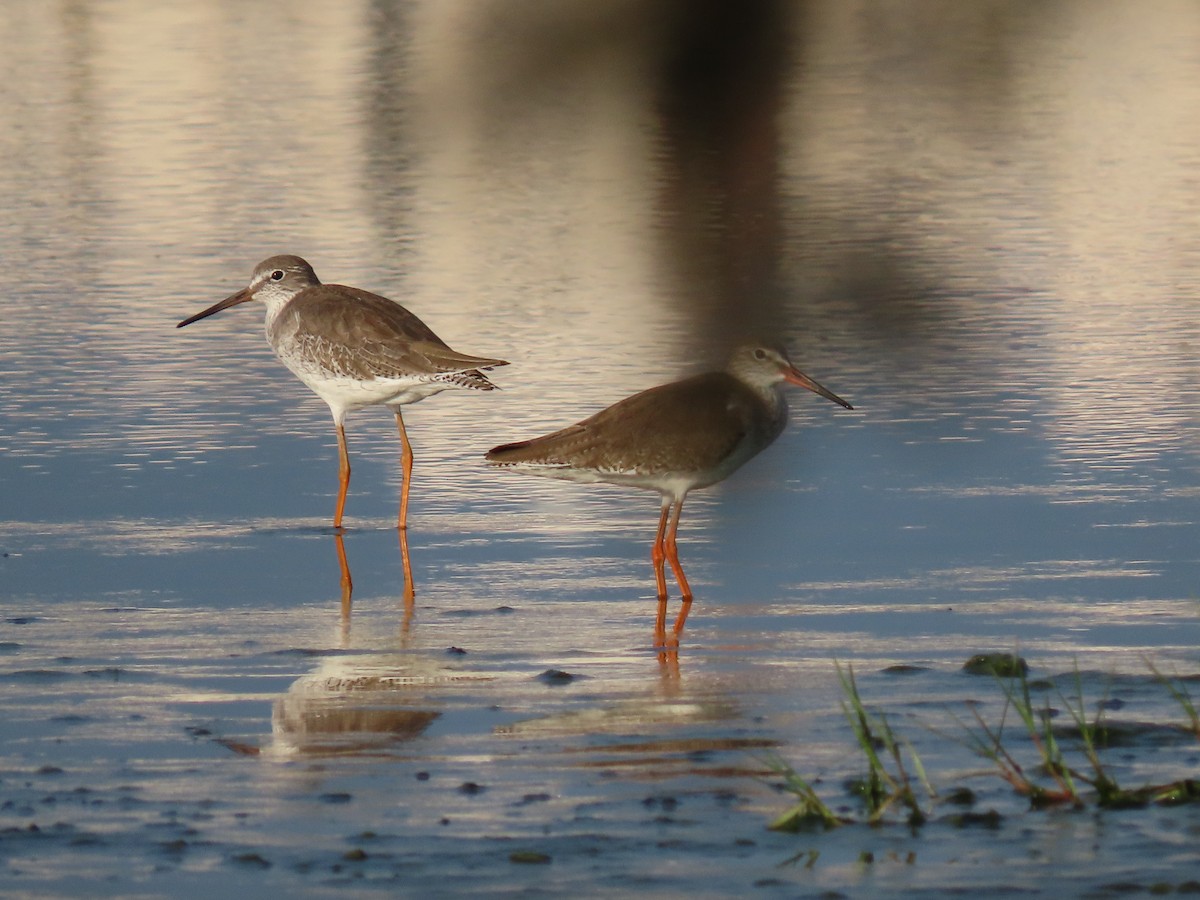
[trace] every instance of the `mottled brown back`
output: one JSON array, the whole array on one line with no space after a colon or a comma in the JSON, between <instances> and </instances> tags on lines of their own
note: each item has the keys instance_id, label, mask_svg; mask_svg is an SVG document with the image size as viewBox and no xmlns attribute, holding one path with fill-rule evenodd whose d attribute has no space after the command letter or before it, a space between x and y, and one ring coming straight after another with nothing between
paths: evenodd
<instances>
[{"instance_id":1,"label":"mottled brown back","mask_svg":"<svg viewBox=\"0 0 1200 900\"><path fill-rule=\"evenodd\" d=\"M332 284L315 286L303 291L290 301L273 324L272 331L281 344L295 344L302 358L319 359L331 373L356 379L395 378L415 375L463 372L507 364L502 360L476 357L454 351L414 314L399 304L378 295L352 287Z\"/></svg>"}]
</instances>

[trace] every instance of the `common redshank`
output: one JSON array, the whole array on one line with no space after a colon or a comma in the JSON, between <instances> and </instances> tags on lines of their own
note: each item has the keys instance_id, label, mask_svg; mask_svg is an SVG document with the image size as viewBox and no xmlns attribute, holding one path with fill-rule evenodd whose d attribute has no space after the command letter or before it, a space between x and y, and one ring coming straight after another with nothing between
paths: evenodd
<instances>
[{"instance_id":1,"label":"common redshank","mask_svg":"<svg viewBox=\"0 0 1200 900\"><path fill-rule=\"evenodd\" d=\"M454 351L414 314L391 299L353 287L321 283L309 263L295 255L277 255L258 263L247 287L177 324L180 328L225 309L253 300L261 300L266 306L266 337L279 359L329 406L335 424L339 455L339 488L333 526L340 530L351 473L343 421L348 410L381 404L393 408L402 446L402 479L398 527L405 530L413 458L400 407L449 389L493 390L494 386L481 371L508 364L504 360L471 356Z\"/></svg>"},{"instance_id":2,"label":"common redshank","mask_svg":"<svg viewBox=\"0 0 1200 900\"><path fill-rule=\"evenodd\" d=\"M702 374L635 394L574 425L542 437L495 447L485 457L493 466L582 483L605 483L657 490L662 496L661 512L651 555L659 603L655 635L661 643L665 637L667 593L664 562L671 566L682 595L682 607L672 630L677 642L692 603L692 593L677 555L676 538L682 506L689 491L722 481L776 439L785 427L788 409L781 382L799 385L850 410L854 407L795 368L782 348L768 343L748 343L735 349L725 370Z\"/></svg>"}]
</instances>

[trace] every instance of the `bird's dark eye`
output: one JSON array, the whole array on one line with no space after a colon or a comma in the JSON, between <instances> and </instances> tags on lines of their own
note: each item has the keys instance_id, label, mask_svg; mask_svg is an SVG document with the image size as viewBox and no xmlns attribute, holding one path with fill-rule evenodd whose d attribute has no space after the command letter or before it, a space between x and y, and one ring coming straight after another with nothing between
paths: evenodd
<instances>
[{"instance_id":1,"label":"bird's dark eye","mask_svg":"<svg viewBox=\"0 0 1200 900\"><path fill-rule=\"evenodd\" d=\"M756 360L762 360L766 358L766 354L765 350L761 348L757 348L754 352L754 356Z\"/></svg>"},{"instance_id":2,"label":"bird's dark eye","mask_svg":"<svg viewBox=\"0 0 1200 900\"><path fill-rule=\"evenodd\" d=\"M270 278L275 281L282 280L285 274L283 270L277 269L271 273Z\"/></svg>"}]
</instances>

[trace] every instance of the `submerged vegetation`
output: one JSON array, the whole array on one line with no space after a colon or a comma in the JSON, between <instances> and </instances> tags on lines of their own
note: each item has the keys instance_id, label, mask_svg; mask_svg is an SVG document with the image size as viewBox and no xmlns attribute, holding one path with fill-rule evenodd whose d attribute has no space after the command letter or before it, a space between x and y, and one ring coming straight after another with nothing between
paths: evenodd
<instances>
[{"instance_id":1,"label":"submerged vegetation","mask_svg":"<svg viewBox=\"0 0 1200 900\"><path fill-rule=\"evenodd\" d=\"M987 721L972 703L969 720L953 715L960 733L948 736L994 766L994 772L1035 809L1066 805L1115 809L1200 801L1200 779L1192 777L1129 788L1121 786L1103 758L1103 751L1129 732L1127 727L1106 722L1107 698L1097 703L1095 716L1089 717L1081 675L1076 667L1072 693L1057 692L1071 724L1054 726L1055 712L1048 700L1040 706L1032 699L1025 661L1005 653L973 656L963 668L970 673L993 675L1005 700L998 721ZM778 756L762 760L796 802L771 822L769 828L786 832L856 823L881 824L893 813L913 828L928 822L937 801L969 805L975 797L969 789L958 788L938 796L912 743L895 732L885 714L871 709L861 699L852 667L836 664L844 696L841 705L866 766L865 774L846 783L847 792L861 801L863 813L858 817L834 812L809 781ZM1166 677L1149 661L1147 667L1185 713L1186 723L1152 727L1200 737L1200 716L1183 680ZM1014 715L1034 752L1033 760L1022 763L1006 729ZM998 813L957 815L951 819L964 824L997 824Z\"/></svg>"}]
</instances>

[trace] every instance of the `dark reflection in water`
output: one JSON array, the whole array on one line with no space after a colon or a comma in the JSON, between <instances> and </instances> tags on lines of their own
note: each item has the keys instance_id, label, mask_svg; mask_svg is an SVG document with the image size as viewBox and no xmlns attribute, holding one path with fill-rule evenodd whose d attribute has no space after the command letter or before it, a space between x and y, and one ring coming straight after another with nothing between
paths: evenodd
<instances>
[{"instance_id":1,"label":"dark reflection in water","mask_svg":"<svg viewBox=\"0 0 1200 900\"><path fill-rule=\"evenodd\" d=\"M803 42L794 39L803 17L801 8L789 3L739 4L708 0L697 4L678 4L660 55L656 104L661 116L662 173L658 208L669 263L679 270L679 281L687 286L686 307L701 332L699 344L718 346L728 338L732 322L747 334L773 334L787 323L780 306L779 266L783 240L780 188L781 116L787 72L802 63Z\"/></svg>"}]
</instances>

